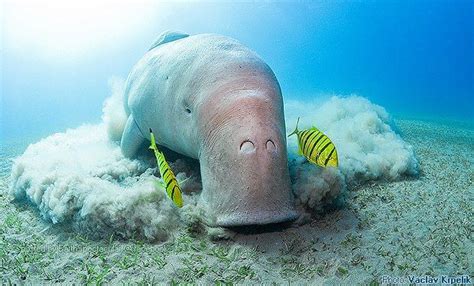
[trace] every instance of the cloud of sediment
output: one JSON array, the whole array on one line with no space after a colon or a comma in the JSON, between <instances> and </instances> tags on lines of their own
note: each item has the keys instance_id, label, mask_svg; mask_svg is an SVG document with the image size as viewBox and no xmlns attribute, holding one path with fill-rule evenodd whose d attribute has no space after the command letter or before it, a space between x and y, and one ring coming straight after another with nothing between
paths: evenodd
<instances>
[{"instance_id":1,"label":"cloud of sediment","mask_svg":"<svg viewBox=\"0 0 474 286\"><path fill-rule=\"evenodd\" d=\"M418 171L418 164L412 146L408 144L395 132L394 124L386 110L382 107L372 103L368 99L358 96L353 95L346 97L334 96L323 102L315 101L311 102L294 100L288 100L285 104L287 131L289 133L294 130L298 116L300 119L299 130L315 126L329 137L335 145L338 153L339 161L339 169L323 168L311 164L296 154L298 149L296 136L289 137L288 142L290 173L292 174L294 191L300 203L313 210L322 210L324 206L333 201L349 186L353 186L371 180L397 180L407 175L416 175Z\"/></svg>"},{"instance_id":2,"label":"cloud of sediment","mask_svg":"<svg viewBox=\"0 0 474 286\"><path fill-rule=\"evenodd\" d=\"M105 126L108 136L111 141L119 142L121 139L123 130L124 130L127 118L127 116L124 107L123 97L125 82L122 78L114 77L109 80L109 85L111 89L111 96L107 98L104 102L102 112L102 120Z\"/></svg>"},{"instance_id":3,"label":"cloud of sediment","mask_svg":"<svg viewBox=\"0 0 474 286\"><path fill-rule=\"evenodd\" d=\"M113 94L104 104L103 122L98 125L86 125L50 136L30 145L24 153L15 160L12 168L10 191L16 200L28 202L36 208L44 218L54 223L70 224L79 231L93 237L108 237L112 234L125 238L140 237L149 240L165 240L183 226L200 228L205 216L198 203L201 184L197 167L184 159L178 159L169 163L180 180L191 177L183 186L185 206L181 209L177 209L162 189L155 189L156 171L153 160L141 159L130 160L123 156L118 143L126 120L122 99L123 84L115 80L112 85ZM363 97L340 97L336 96L321 104L291 100L286 102L287 130L293 131L297 117L301 116L300 129L314 125L329 136L336 146L339 154L339 168L321 168L309 163L297 153L296 137L289 138L289 163L293 190L298 205L303 209L322 211L344 193L348 185L370 180L384 179L389 180L399 179L406 174L417 174L417 164L412 148L395 133L388 113L381 107L373 104Z\"/></svg>"}]
</instances>

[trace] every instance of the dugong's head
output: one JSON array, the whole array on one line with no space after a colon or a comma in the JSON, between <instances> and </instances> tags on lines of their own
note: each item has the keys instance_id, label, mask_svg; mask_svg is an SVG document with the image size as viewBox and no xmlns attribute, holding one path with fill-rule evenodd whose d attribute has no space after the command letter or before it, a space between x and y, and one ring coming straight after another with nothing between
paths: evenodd
<instances>
[{"instance_id":1,"label":"dugong's head","mask_svg":"<svg viewBox=\"0 0 474 286\"><path fill-rule=\"evenodd\" d=\"M221 226L233 226L276 223L295 219L297 214L294 209L288 169L283 102L278 81L270 68L253 52L233 39L213 34L206 34L186 37L169 42L162 46L153 48L134 68L127 81L125 108L129 115L121 141L122 152L128 157L133 157L149 135L141 131L152 128L157 136L157 143L179 153L199 160L202 180L201 198L208 211L211 223Z\"/></svg>"},{"instance_id":2,"label":"dugong's head","mask_svg":"<svg viewBox=\"0 0 474 286\"><path fill-rule=\"evenodd\" d=\"M199 158L201 167L203 189L202 198L207 204L209 213L215 220L215 224L221 226L231 226L276 223L295 219L296 215L293 204L288 167L283 103L279 85L274 78L243 76L227 82L212 91L197 107L197 116L200 123L197 127L202 135Z\"/></svg>"}]
</instances>

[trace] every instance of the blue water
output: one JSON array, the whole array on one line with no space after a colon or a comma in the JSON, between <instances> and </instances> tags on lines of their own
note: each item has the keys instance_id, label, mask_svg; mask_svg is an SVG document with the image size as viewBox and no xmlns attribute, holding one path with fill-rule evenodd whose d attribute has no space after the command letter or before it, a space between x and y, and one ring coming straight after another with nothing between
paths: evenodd
<instances>
[{"instance_id":1,"label":"blue water","mask_svg":"<svg viewBox=\"0 0 474 286\"><path fill-rule=\"evenodd\" d=\"M10 21L19 8L3 3L1 69L1 138L20 138L26 133L39 137L87 122L100 122L102 102L110 93L107 81L112 76L126 77L131 68L163 30L174 29L192 34L212 32L234 37L260 54L274 71L281 85L284 97L304 99L327 93L348 94L355 93L383 106L392 114L399 116L434 118L451 118L465 121L474 119L474 92L473 1L424 1L338 2L326 1L294 4L286 3L201 3L161 4L150 8L143 25L121 37L120 30L126 28L118 18L114 35L99 43L85 36L82 56L72 60L61 54L45 57L38 51L37 44L45 41L61 43L61 38L53 38L47 32L34 38L21 49L6 35L25 29L35 35L37 26L48 19L36 18L24 28ZM105 30L106 20L94 23L92 30ZM123 5L125 10L137 5L131 3ZM42 6L37 9L54 9L54 4L49 8ZM128 17L139 18L143 16L133 14Z\"/></svg>"}]
</instances>

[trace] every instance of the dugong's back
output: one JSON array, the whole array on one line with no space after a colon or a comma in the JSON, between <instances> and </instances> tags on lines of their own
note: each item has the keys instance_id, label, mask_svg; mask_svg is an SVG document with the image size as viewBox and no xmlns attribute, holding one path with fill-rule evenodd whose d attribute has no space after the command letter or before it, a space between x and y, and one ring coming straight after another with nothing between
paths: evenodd
<instances>
[{"instance_id":1,"label":"dugong's back","mask_svg":"<svg viewBox=\"0 0 474 286\"><path fill-rule=\"evenodd\" d=\"M158 143L180 153L198 159L198 138L196 122L188 119L194 111L219 89L224 89L243 76L247 79L239 84L243 90L252 80L248 78L253 74L258 75L258 81L266 81L265 85L272 85L279 91L278 83L271 69L252 51L235 40L224 36L213 34L201 34L187 37L186 35L170 42L163 43L151 48L132 70L127 80L124 103L127 116L131 114L143 138L149 139L147 131L150 127L158 134ZM128 154L136 152L131 150Z\"/></svg>"}]
</instances>

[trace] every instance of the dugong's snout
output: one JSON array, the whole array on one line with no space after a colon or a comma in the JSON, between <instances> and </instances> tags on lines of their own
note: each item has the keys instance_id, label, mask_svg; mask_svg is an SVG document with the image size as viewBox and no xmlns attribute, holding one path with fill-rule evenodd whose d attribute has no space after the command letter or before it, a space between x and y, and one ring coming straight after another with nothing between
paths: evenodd
<instances>
[{"instance_id":1,"label":"dugong's snout","mask_svg":"<svg viewBox=\"0 0 474 286\"><path fill-rule=\"evenodd\" d=\"M207 142L208 146L203 146L200 157L203 186L202 196L208 207L208 212L214 219L217 226L232 226L277 223L295 219L297 215L294 209L287 160L286 139L284 135L284 123L274 116L271 111L257 114L253 114L254 109L243 112L232 113L231 120L223 120L221 127L217 126L210 133L211 139ZM258 103L250 102L254 106ZM261 112L261 108L256 109Z\"/></svg>"}]
</instances>

